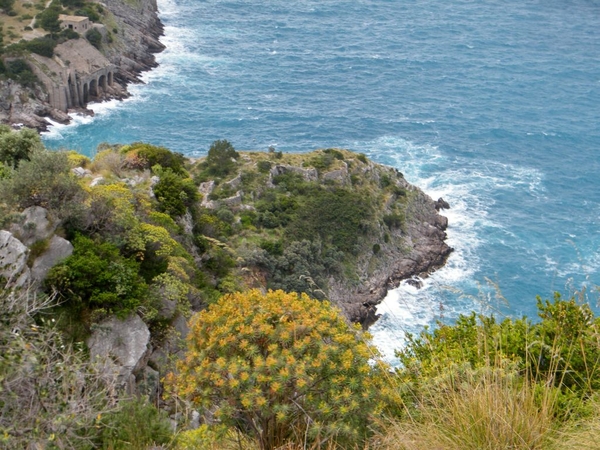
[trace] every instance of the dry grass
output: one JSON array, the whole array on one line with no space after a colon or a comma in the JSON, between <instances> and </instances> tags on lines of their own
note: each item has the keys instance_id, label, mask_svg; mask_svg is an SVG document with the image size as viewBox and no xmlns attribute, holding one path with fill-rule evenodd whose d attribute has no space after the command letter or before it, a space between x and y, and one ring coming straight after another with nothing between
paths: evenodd
<instances>
[{"instance_id":1,"label":"dry grass","mask_svg":"<svg viewBox=\"0 0 600 450\"><path fill-rule=\"evenodd\" d=\"M458 384L450 383L438 387L430 392L419 402L418 411L419 417L401 421L391 421L384 425L384 434L375 440L375 448L386 450L452 450L547 449L553 432L553 398L536 399L532 388L527 385L523 386L498 372L491 371L480 377L472 375Z\"/></svg>"},{"instance_id":2,"label":"dry grass","mask_svg":"<svg viewBox=\"0 0 600 450\"><path fill-rule=\"evenodd\" d=\"M556 434L552 448L554 450L600 450L600 401L596 401L595 405L596 415L592 419L574 424L569 428Z\"/></svg>"}]
</instances>

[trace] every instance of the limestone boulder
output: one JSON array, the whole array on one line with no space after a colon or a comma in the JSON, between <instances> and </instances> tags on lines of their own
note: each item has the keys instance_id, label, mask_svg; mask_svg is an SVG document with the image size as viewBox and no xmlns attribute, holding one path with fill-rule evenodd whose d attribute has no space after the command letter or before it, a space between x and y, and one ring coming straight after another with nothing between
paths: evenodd
<instances>
[{"instance_id":1,"label":"limestone boulder","mask_svg":"<svg viewBox=\"0 0 600 450\"><path fill-rule=\"evenodd\" d=\"M44 280L49 270L54 266L69 256L73 253L73 245L67 240L58 236L54 235L50 240L48 247L44 253L35 259L31 269L31 273L33 281L40 283Z\"/></svg>"},{"instance_id":2,"label":"limestone boulder","mask_svg":"<svg viewBox=\"0 0 600 450\"><path fill-rule=\"evenodd\" d=\"M134 391L135 377L145 366L151 352L149 328L136 313L123 320L113 317L95 326L91 335L87 342L90 352L90 356L105 361L106 369L117 372L121 383Z\"/></svg>"},{"instance_id":3,"label":"limestone boulder","mask_svg":"<svg viewBox=\"0 0 600 450\"><path fill-rule=\"evenodd\" d=\"M28 248L10 232L5 230L0 230L0 277L4 278L7 287L23 287L30 281L30 271L27 263L29 252Z\"/></svg>"}]
</instances>

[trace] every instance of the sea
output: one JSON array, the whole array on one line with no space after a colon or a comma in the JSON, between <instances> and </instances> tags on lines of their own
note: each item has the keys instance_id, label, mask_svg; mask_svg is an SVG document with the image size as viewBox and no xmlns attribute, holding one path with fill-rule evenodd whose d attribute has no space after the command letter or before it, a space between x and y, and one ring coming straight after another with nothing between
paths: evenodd
<instances>
[{"instance_id":1,"label":"sea","mask_svg":"<svg viewBox=\"0 0 600 450\"><path fill-rule=\"evenodd\" d=\"M399 169L408 180L436 199L443 197L452 207L442 213L449 218L448 243L455 249L445 266L424 280L421 290L404 284L390 292L378 310L382 317L371 329L375 343L390 362L395 363L394 351L404 345L406 333L416 333L439 322L452 323L459 315L472 311L504 317L536 317L536 297L551 298L556 291L566 296L582 294L597 312L600 277L600 0L591 0L299 0L158 0L166 50L157 56L158 67L142 76L144 83L130 86L131 98L92 105L95 116L74 116L72 125L53 125L43 138L48 148L72 148L92 157L99 143L151 142L190 156L205 155L214 139L227 139L239 150L267 150L271 145L282 152L302 152L331 147L347 148Z\"/></svg>"}]
</instances>

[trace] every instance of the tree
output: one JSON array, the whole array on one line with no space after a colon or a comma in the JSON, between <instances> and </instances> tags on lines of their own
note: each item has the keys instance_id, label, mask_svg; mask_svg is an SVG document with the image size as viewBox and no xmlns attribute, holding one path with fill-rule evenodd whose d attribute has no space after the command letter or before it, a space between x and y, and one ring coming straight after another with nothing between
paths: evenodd
<instances>
[{"instance_id":1,"label":"tree","mask_svg":"<svg viewBox=\"0 0 600 450\"><path fill-rule=\"evenodd\" d=\"M36 131L28 128L24 128L16 132L11 130L7 125L0 127L0 162L15 169L21 160L29 160L33 151L42 149L43 147L40 137Z\"/></svg>"},{"instance_id":2,"label":"tree","mask_svg":"<svg viewBox=\"0 0 600 450\"><path fill-rule=\"evenodd\" d=\"M162 170L156 170L160 179L153 187L154 194L159 203L159 208L162 212L166 212L173 217L177 217L183 215L188 207L190 207L198 198L197 189L192 180L188 178L183 178L174 172L169 168Z\"/></svg>"},{"instance_id":3,"label":"tree","mask_svg":"<svg viewBox=\"0 0 600 450\"><path fill-rule=\"evenodd\" d=\"M274 449L299 436L306 439L333 438L341 442L348 438L357 443L366 436L369 414L375 410L377 403L375 384L377 367L368 365L377 352L365 340L366 336L346 322L337 310L328 303L311 299L305 294L254 290L225 296L192 319L186 358L178 363L177 372L167 376L167 383L173 392L212 413L217 420L254 436L262 449Z\"/></svg>"},{"instance_id":4,"label":"tree","mask_svg":"<svg viewBox=\"0 0 600 450\"><path fill-rule=\"evenodd\" d=\"M52 5L37 15L37 19L39 22L41 27L47 31L51 33L59 33L61 30L59 19L60 11L60 7Z\"/></svg>"},{"instance_id":5,"label":"tree","mask_svg":"<svg viewBox=\"0 0 600 450\"><path fill-rule=\"evenodd\" d=\"M213 142L208 152L206 163L209 173L216 176L223 176L228 174L234 167L234 159L238 158L239 154L228 140L218 140Z\"/></svg>"}]
</instances>

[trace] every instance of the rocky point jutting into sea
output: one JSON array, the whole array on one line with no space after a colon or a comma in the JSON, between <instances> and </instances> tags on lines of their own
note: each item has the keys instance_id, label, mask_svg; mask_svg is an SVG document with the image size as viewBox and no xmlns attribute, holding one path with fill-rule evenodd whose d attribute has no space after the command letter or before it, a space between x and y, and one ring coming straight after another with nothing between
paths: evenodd
<instances>
[{"instance_id":1,"label":"rocky point jutting into sea","mask_svg":"<svg viewBox=\"0 0 600 450\"><path fill-rule=\"evenodd\" d=\"M159 40L163 27L158 17L156 0L136 0L132 1L104 0L104 24L91 24L102 36L100 51L84 38L72 39L57 45L51 58L32 53L24 59L41 82L32 87L24 87L11 79L0 81L0 122L22 125L40 130L46 129L49 124L45 118L64 123L70 122L69 112L91 113L86 106L90 102L127 97L127 83L139 82L139 74L156 66L154 54L163 50L164 46ZM39 32L33 30L31 37L36 37Z\"/></svg>"}]
</instances>

